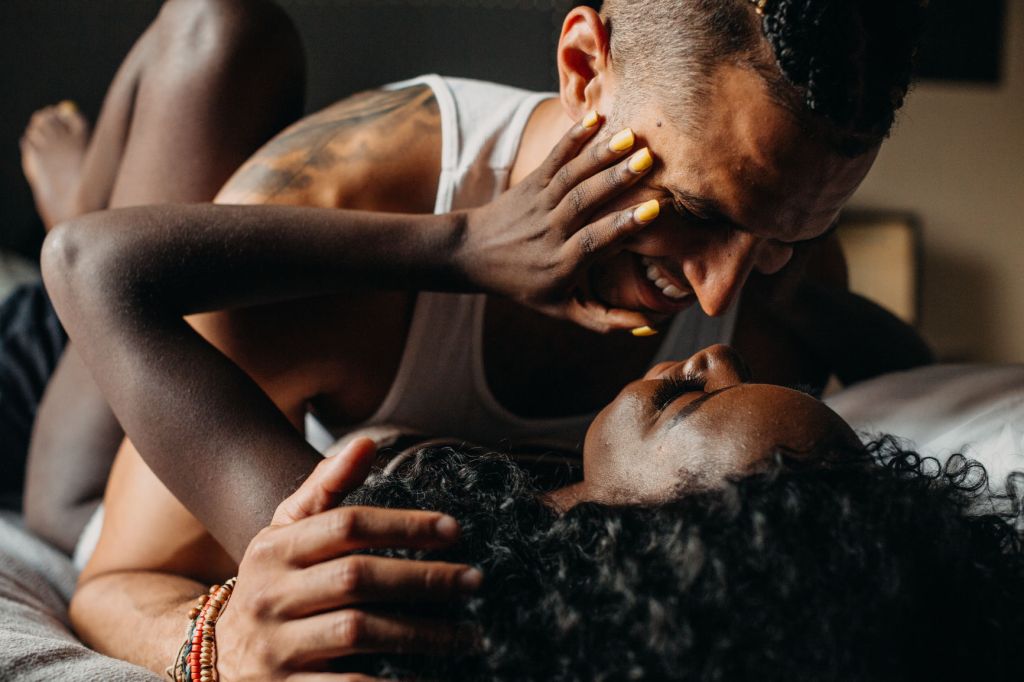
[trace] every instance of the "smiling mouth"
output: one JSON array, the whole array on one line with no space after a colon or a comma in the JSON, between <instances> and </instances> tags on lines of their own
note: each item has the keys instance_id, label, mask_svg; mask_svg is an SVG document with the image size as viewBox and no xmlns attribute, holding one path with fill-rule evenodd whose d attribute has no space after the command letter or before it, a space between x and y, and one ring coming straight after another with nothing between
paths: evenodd
<instances>
[{"instance_id":1,"label":"smiling mouth","mask_svg":"<svg viewBox=\"0 0 1024 682\"><path fill-rule=\"evenodd\" d=\"M639 293L643 305L649 309L661 313L676 313L692 305L695 299L694 292L690 287L671 276L655 260L648 257L637 255L635 259L638 272L637 276Z\"/></svg>"}]
</instances>

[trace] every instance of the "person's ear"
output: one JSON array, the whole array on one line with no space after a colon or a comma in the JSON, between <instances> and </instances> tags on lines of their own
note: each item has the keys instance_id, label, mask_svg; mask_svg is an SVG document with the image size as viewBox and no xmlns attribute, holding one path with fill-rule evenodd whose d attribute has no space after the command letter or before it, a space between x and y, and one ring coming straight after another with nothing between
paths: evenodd
<instances>
[{"instance_id":1,"label":"person's ear","mask_svg":"<svg viewBox=\"0 0 1024 682\"><path fill-rule=\"evenodd\" d=\"M609 106L611 74L610 44L608 30L598 13L589 7L577 7L570 11L564 22L557 52L557 63L559 72L561 101L569 117L576 121L592 110L602 111Z\"/></svg>"}]
</instances>

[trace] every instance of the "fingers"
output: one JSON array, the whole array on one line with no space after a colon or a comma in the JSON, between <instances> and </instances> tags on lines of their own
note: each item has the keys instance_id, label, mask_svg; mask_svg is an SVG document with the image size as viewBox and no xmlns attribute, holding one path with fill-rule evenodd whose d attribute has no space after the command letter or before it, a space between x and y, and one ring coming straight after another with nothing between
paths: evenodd
<instances>
[{"instance_id":1,"label":"fingers","mask_svg":"<svg viewBox=\"0 0 1024 682\"><path fill-rule=\"evenodd\" d=\"M548 186L549 199L553 205L557 204L579 185L618 160L631 153L636 143L635 135L629 127L596 142L589 148L564 165L556 172Z\"/></svg>"},{"instance_id":2,"label":"fingers","mask_svg":"<svg viewBox=\"0 0 1024 682\"><path fill-rule=\"evenodd\" d=\"M301 666L313 662L354 655L375 653L426 654L437 655L450 650L461 640L457 627L449 623L396 616L375 614L349 609L331 612L283 624L276 633L277 649L288 654L289 659L283 664Z\"/></svg>"},{"instance_id":3,"label":"fingers","mask_svg":"<svg viewBox=\"0 0 1024 682\"><path fill-rule=\"evenodd\" d=\"M596 112L590 112L582 119L571 127L569 131L561 138L538 169L538 178L543 186L548 186L559 172L576 157L584 146L597 132L603 124L603 118Z\"/></svg>"},{"instance_id":4,"label":"fingers","mask_svg":"<svg viewBox=\"0 0 1024 682\"><path fill-rule=\"evenodd\" d=\"M649 149L645 147L621 162L584 180L569 190L556 209L560 218L557 222L562 228L563 234L567 237L577 231L580 225L599 207L632 186L650 171L654 163L654 158Z\"/></svg>"},{"instance_id":5,"label":"fingers","mask_svg":"<svg viewBox=\"0 0 1024 682\"><path fill-rule=\"evenodd\" d=\"M300 520L287 529L280 529L277 535L283 539L275 542L274 535L260 540L271 546L257 548L295 565L307 566L331 559L353 551L382 548L403 549L439 549L450 546L459 536L458 524L453 518L437 512L385 509L365 507L340 507Z\"/></svg>"},{"instance_id":6,"label":"fingers","mask_svg":"<svg viewBox=\"0 0 1024 682\"><path fill-rule=\"evenodd\" d=\"M632 329L654 325L655 321L650 317L639 312L624 309L610 308L594 301L573 301L566 312L567 316L576 323L592 331L602 334L617 330Z\"/></svg>"},{"instance_id":7,"label":"fingers","mask_svg":"<svg viewBox=\"0 0 1024 682\"><path fill-rule=\"evenodd\" d=\"M368 603L434 603L452 601L472 593L481 585L483 577L479 571L465 564L394 559L362 555L354 555L315 565L290 575L287 583L280 586L279 594L274 600L279 611L289 617L298 617Z\"/></svg>"},{"instance_id":8,"label":"fingers","mask_svg":"<svg viewBox=\"0 0 1024 682\"><path fill-rule=\"evenodd\" d=\"M363 483L369 474L376 451L376 444L370 438L360 438L355 440L339 453L320 462L298 489L278 506L272 521L272 525L282 525L306 518L335 507L343 496Z\"/></svg>"},{"instance_id":9,"label":"fingers","mask_svg":"<svg viewBox=\"0 0 1024 682\"><path fill-rule=\"evenodd\" d=\"M596 222L586 226L568 239L562 249L568 249L568 256L576 269L590 263L598 254L606 252L609 248L632 237L657 219L660 214L664 200L653 199L630 209L615 212L607 215Z\"/></svg>"}]
</instances>

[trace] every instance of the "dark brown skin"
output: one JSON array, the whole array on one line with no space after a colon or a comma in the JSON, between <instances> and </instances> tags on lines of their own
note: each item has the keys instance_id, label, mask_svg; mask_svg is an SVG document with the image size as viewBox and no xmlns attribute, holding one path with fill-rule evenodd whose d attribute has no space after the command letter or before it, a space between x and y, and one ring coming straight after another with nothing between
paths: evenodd
<instances>
[{"instance_id":1,"label":"dark brown skin","mask_svg":"<svg viewBox=\"0 0 1024 682\"><path fill-rule=\"evenodd\" d=\"M304 58L297 34L281 10L268 0L168 0L151 26L136 43L112 82L91 138L81 115L64 105L45 109L31 121L23 146L26 171L47 227L75 216L107 208L175 202L184 203L210 201L236 168L269 138L302 113L304 93ZM72 347L66 352L48 386L38 414L30 450L25 500L26 523L38 534L70 553L104 490L111 463L121 439L119 425ZM80 145L71 163L68 145Z\"/></svg>"},{"instance_id":2,"label":"dark brown skin","mask_svg":"<svg viewBox=\"0 0 1024 682\"><path fill-rule=\"evenodd\" d=\"M851 428L826 405L804 393L775 385L750 383L750 371L735 350L721 344L703 350L684 361L662 363L650 369L640 380L629 383L596 417L589 428L583 451L584 481L549 494L552 504L563 509L582 501L596 501L608 504L658 504L689 489L713 487L728 478L748 473L781 448L798 458L826 445L837 451L859 452L863 447Z\"/></svg>"},{"instance_id":3,"label":"dark brown skin","mask_svg":"<svg viewBox=\"0 0 1024 682\"><path fill-rule=\"evenodd\" d=\"M255 382L205 341L181 318L185 313L317 294L380 282L402 287L452 286L512 295L546 310L598 324L614 313L579 305L571 294L594 259L645 227L630 207L586 224L592 205L582 214L566 193L578 186L598 204L644 177L628 168L628 152L610 150L573 157L600 128L575 125L537 171L495 203L457 215L423 216L287 207L155 207L94 214L53 230L44 249L43 268L57 307L127 431L146 452L180 470L205 471L217 460L217 485L223 492L215 502L232 505L225 526L216 517L205 523L227 547L244 547L262 524L260 504L314 468L319 456ZM203 581L221 580L236 567L231 558L155 477L133 450L125 448L116 461L108 489L106 515L99 546L81 578L70 613L80 635L97 649L159 669L173 653L172 629L181 608ZM501 274L511 255L522 272L547 272L550 276L521 280L515 293ZM194 508L213 507L193 475L190 485L174 492ZM193 253L184 277L175 254L185 249ZM257 468L273 468L277 476L253 477ZM419 635L434 643L434 628L425 627ZM266 611L256 608L251 615L264 619Z\"/></svg>"}]
</instances>

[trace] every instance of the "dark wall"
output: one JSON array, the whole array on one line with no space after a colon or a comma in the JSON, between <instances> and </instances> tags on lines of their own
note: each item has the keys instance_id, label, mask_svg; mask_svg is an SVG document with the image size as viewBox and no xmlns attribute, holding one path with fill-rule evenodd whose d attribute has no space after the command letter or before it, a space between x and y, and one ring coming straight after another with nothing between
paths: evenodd
<instances>
[{"instance_id":1,"label":"dark wall","mask_svg":"<svg viewBox=\"0 0 1024 682\"><path fill-rule=\"evenodd\" d=\"M570 0L279 0L297 24L306 45L309 74L308 105L312 110L358 90L428 72L493 80L534 89L551 89L556 83L553 56L562 19L573 4ZM0 247L34 257L43 236L20 166L18 140L33 110L64 99L73 99L94 120L106 89L126 52L159 10L161 0L0 0L0 158Z\"/></svg>"}]
</instances>

